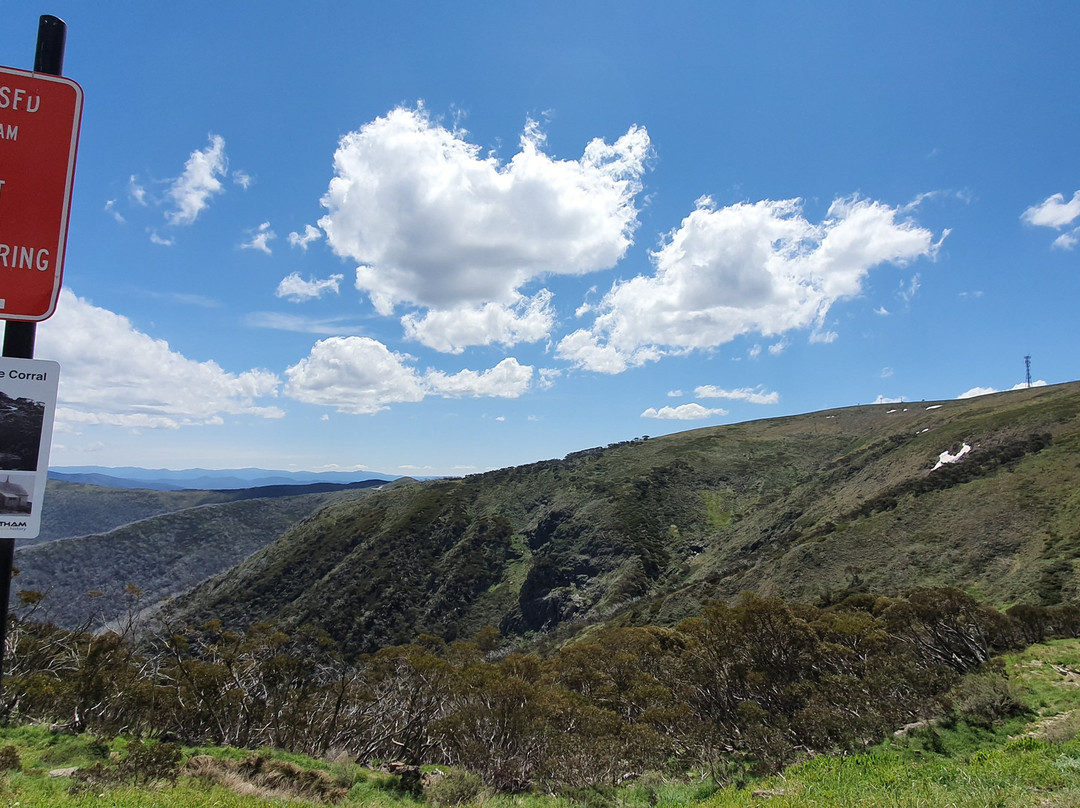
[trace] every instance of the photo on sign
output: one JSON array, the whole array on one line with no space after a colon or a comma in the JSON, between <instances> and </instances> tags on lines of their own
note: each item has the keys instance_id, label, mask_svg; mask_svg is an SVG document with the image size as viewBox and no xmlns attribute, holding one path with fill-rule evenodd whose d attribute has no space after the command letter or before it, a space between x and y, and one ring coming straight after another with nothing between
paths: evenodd
<instances>
[{"instance_id":1,"label":"photo on sign","mask_svg":"<svg viewBox=\"0 0 1080 808\"><path fill-rule=\"evenodd\" d=\"M37 471L38 459L45 413L45 403L25 397L12 397L0 388L0 471Z\"/></svg>"},{"instance_id":2,"label":"photo on sign","mask_svg":"<svg viewBox=\"0 0 1080 808\"><path fill-rule=\"evenodd\" d=\"M2 473L0 477L0 514L31 514L33 504L31 499L35 481L35 474Z\"/></svg>"}]
</instances>

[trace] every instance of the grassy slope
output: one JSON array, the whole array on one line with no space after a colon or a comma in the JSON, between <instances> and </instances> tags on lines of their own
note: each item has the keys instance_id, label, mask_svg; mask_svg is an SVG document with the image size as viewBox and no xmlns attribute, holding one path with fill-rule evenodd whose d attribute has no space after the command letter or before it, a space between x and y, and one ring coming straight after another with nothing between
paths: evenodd
<instances>
[{"instance_id":1,"label":"grassy slope","mask_svg":"<svg viewBox=\"0 0 1080 808\"><path fill-rule=\"evenodd\" d=\"M408 640L421 630L454 639L490 622L511 635L604 619L669 623L695 611L708 598L732 598L744 589L810 601L858 586L885 593L927 583L957 585L995 603L1072 601L1078 597L1076 567L1080 544L1080 382L933 405L874 405L690 431L456 480L429 482L329 509L181 601L183 612L195 621L215 616L237 625L271 617L322 624L353 653ZM942 450L957 450L964 441L974 448L960 463L931 471Z\"/></svg>"}]
</instances>

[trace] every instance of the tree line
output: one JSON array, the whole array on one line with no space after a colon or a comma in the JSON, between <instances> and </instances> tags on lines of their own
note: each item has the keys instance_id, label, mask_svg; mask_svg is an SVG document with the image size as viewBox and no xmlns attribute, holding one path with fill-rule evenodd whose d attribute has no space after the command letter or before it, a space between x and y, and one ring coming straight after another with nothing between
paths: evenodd
<instances>
[{"instance_id":1,"label":"tree line","mask_svg":"<svg viewBox=\"0 0 1080 808\"><path fill-rule=\"evenodd\" d=\"M329 636L317 629L261 623L239 632L212 621L200 626L158 625L153 632L135 632L131 625L99 633L61 628L35 617L36 593L21 593L24 610L10 621L1 715L11 722L49 721L99 733L249 748L266 746L316 755L348 754L361 762L446 763L472 772L491 788L504 791L614 784L648 771L705 771L721 783L742 772L770 773L809 753L857 751L914 720L967 710L961 717L984 721L1006 685L994 664L995 655L1055 636L1079 636L1080 607L1015 606L1002 613L953 588L921 588L902 598L857 594L826 608L746 594L732 604L713 603L675 627L597 626L550 654L509 650L495 628L483 628L472 640L449 642L423 634L411 642L346 661ZM991 677L994 700L957 700L957 685L973 673Z\"/></svg>"}]
</instances>

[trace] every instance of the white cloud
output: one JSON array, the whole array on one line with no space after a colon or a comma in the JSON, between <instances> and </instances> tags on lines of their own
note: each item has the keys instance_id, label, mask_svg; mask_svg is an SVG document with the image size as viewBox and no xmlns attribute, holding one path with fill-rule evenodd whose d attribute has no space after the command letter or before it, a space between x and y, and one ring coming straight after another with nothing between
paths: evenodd
<instances>
[{"instance_id":1,"label":"white cloud","mask_svg":"<svg viewBox=\"0 0 1080 808\"><path fill-rule=\"evenodd\" d=\"M887 367L883 367L879 374L880 378L889 378L893 377L894 373L894 369L891 367L885 366Z\"/></svg>"},{"instance_id":2,"label":"white cloud","mask_svg":"<svg viewBox=\"0 0 1080 808\"><path fill-rule=\"evenodd\" d=\"M392 352L382 343L369 337L333 337L317 342L307 357L287 369L286 395L307 403L334 407L340 412L352 414L373 414L389 408L389 404L422 401L427 395L515 398L527 391L534 368L521 365L515 358L508 358L486 371L465 370L452 374L432 370L422 375L411 364L413 357Z\"/></svg>"},{"instance_id":3,"label":"white cloud","mask_svg":"<svg viewBox=\"0 0 1080 808\"><path fill-rule=\"evenodd\" d=\"M173 246L175 243L175 238L163 237L158 234L156 230L151 230L149 238L152 243L164 246Z\"/></svg>"},{"instance_id":4,"label":"white cloud","mask_svg":"<svg viewBox=\"0 0 1080 808\"><path fill-rule=\"evenodd\" d=\"M897 296L905 302L908 303L914 298L921 286L921 277L919 273L915 273L906 284L902 280Z\"/></svg>"},{"instance_id":5,"label":"white cloud","mask_svg":"<svg viewBox=\"0 0 1080 808\"><path fill-rule=\"evenodd\" d=\"M136 175L130 175L129 180L128 189L130 197L138 204L142 206L147 206L146 190L139 182Z\"/></svg>"},{"instance_id":6,"label":"white cloud","mask_svg":"<svg viewBox=\"0 0 1080 808\"><path fill-rule=\"evenodd\" d=\"M542 389L546 390L554 386L555 380L562 375L562 370L554 368L540 368L538 375L538 386Z\"/></svg>"},{"instance_id":7,"label":"white cloud","mask_svg":"<svg viewBox=\"0 0 1080 808\"><path fill-rule=\"evenodd\" d=\"M634 127L610 145L597 138L588 144L580 160L556 160L541 151L545 140L536 123L529 121L521 138L519 151L506 163L482 154L480 147L465 141L465 132L449 130L431 120L423 109L398 108L342 138L335 154L335 176L321 202L329 212L318 222L335 253L359 261L356 285L385 317L400 303L438 311L481 310L488 302L510 307L520 302L522 285L551 273L577 275L612 267L625 254L638 223L634 202L651 148L646 130ZM496 317L496 338L470 336L475 345L499 340L507 333Z\"/></svg>"},{"instance_id":8,"label":"white cloud","mask_svg":"<svg viewBox=\"0 0 1080 808\"><path fill-rule=\"evenodd\" d=\"M1050 227L1058 229L1070 224L1080 217L1080 189L1074 193L1071 200L1066 202L1063 194L1057 193L1049 197L1038 205L1030 207L1021 215L1021 219L1029 225Z\"/></svg>"},{"instance_id":9,"label":"white cloud","mask_svg":"<svg viewBox=\"0 0 1080 808\"><path fill-rule=\"evenodd\" d=\"M208 206L210 197L223 191L223 187L219 177L224 176L227 169L227 159L225 153L225 141L220 135L210 135L210 146L203 150L193 151L185 165L184 173L175 180L167 193L174 207L166 213L167 220L174 225L184 225L193 223L198 216Z\"/></svg>"},{"instance_id":10,"label":"white cloud","mask_svg":"<svg viewBox=\"0 0 1080 808\"><path fill-rule=\"evenodd\" d=\"M903 397L890 397L879 394L876 399L871 403L876 404L888 404L903 403Z\"/></svg>"},{"instance_id":11,"label":"white cloud","mask_svg":"<svg viewBox=\"0 0 1080 808\"><path fill-rule=\"evenodd\" d=\"M288 238L290 246L298 247L306 251L310 243L320 239L322 235L321 231L317 228L309 224L307 224L302 235L295 231L289 233Z\"/></svg>"},{"instance_id":12,"label":"white cloud","mask_svg":"<svg viewBox=\"0 0 1080 808\"><path fill-rule=\"evenodd\" d=\"M106 202L104 209L107 212L120 224L125 224L126 220L116 209L116 199L111 199Z\"/></svg>"},{"instance_id":13,"label":"white cloud","mask_svg":"<svg viewBox=\"0 0 1080 808\"><path fill-rule=\"evenodd\" d=\"M430 371L424 379L432 391L445 397L491 397L516 398L520 396L528 389L533 373L533 367L520 365L517 360L511 357L503 360L493 368L483 372L465 370L449 375L439 371Z\"/></svg>"},{"instance_id":14,"label":"white cloud","mask_svg":"<svg viewBox=\"0 0 1080 808\"><path fill-rule=\"evenodd\" d=\"M349 323L345 317L312 318L287 313L262 311L249 313L245 318L245 324L254 328L264 328L292 332L325 335L360 334L365 330L361 325Z\"/></svg>"},{"instance_id":15,"label":"white cloud","mask_svg":"<svg viewBox=\"0 0 1080 808\"><path fill-rule=\"evenodd\" d=\"M665 420L698 420L716 416L723 416L729 414L726 410L719 408L708 408L696 403L688 403L676 407L665 406L658 409L651 407L642 412L641 417Z\"/></svg>"},{"instance_id":16,"label":"white cloud","mask_svg":"<svg viewBox=\"0 0 1080 808\"><path fill-rule=\"evenodd\" d=\"M757 359L760 355L762 350L760 344L754 344L747 352L749 357L753 359Z\"/></svg>"},{"instance_id":17,"label":"white cloud","mask_svg":"<svg viewBox=\"0 0 1080 808\"><path fill-rule=\"evenodd\" d=\"M509 346L522 342L535 342L543 339L549 334L554 323L555 315L550 306L551 294L548 290L542 290L531 298L522 297L512 306L491 302L478 306L463 305L449 309L429 310L422 315L414 312L404 316L401 320L406 338L417 341L435 350L451 353L460 353L468 346L496 343Z\"/></svg>"},{"instance_id":18,"label":"white cloud","mask_svg":"<svg viewBox=\"0 0 1080 808\"><path fill-rule=\"evenodd\" d=\"M655 273L615 284L595 308L599 312L590 330L578 330L560 341L556 355L597 372L615 373L665 355L715 347L751 331L769 336L814 326L811 341L832 341L834 332L820 332L826 314L835 301L859 294L869 269L884 263L901 265L936 252L931 232L899 217L899 210L877 202L852 197L833 201L826 220L816 225L804 218L800 199L738 204L719 209L705 196L652 256Z\"/></svg>"},{"instance_id":19,"label":"white cloud","mask_svg":"<svg viewBox=\"0 0 1080 808\"><path fill-rule=\"evenodd\" d=\"M273 419L284 414L279 408L255 405L255 399L276 396L280 382L276 375L266 370L250 370L237 374L226 372L213 361L196 362L171 349L168 344L135 329L127 318L97 306L63 289L55 316L42 323L38 331L39 353L62 363L57 419L61 422L151 428L171 428L222 423L222 415L255 415Z\"/></svg>"},{"instance_id":20,"label":"white cloud","mask_svg":"<svg viewBox=\"0 0 1080 808\"><path fill-rule=\"evenodd\" d=\"M318 298L325 293L339 294L339 283L345 278L342 274L335 274L323 280L312 279L305 281L297 272L293 272L281 280L275 292L276 297L289 299L295 302Z\"/></svg>"},{"instance_id":21,"label":"white cloud","mask_svg":"<svg viewBox=\"0 0 1080 808\"><path fill-rule=\"evenodd\" d=\"M880 316L889 316L890 312L883 306L880 306L874 309L874 313Z\"/></svg>"},{"instance_id":22,"label":"white cloud","mask_svg":"<svg viewBox=\"0 0 1080 808\"><path fill-rule=\"evenodd\" d=\"M421 401L425 396L425 389L417 371L406 364L410 357L392 352L383 344L371 338L353 336L349 337L333 337L317 342L306 357L286 370L285 394L302 402L334 407L340 412L352 414L373 414L386 409L391 403Z\"/></svg>"},{"instance_id":23,"label":"white cloud","mask_svg":"<svg viewBox=\"0 0 1080 808\"><path fill-rule=\"evenodd\" d=\"M666 394L670 398L678 398L683 396L683 390L671 390Z\"/></svg>"},{"instance_id":24,"label":"white cloud","mask_svg":"<svg viewBox=\"0 0 1080 808\"><path fill-rule=\"evenodd\" d=\"M1053 228L1059 230L1076 222L1080 217L1080 189L1073 194L1072 199L1067 202L1061 193L1054 194L1038 205L1029 207L1020 217L1026 224ZM1063 233L1052 242L1052 248L1072 251L1080 241L1080 226Z\"/></svg>"},{"instance_id":25,"label":"white cloud","mask_svg":"<svg viewBox=\"0 0 1080 808\"><path fill-rule=\"evenodd\" d=\"M241 170L236 170L232 172L232 179L235 184L246 190L254 183L254 179L247 173Z\"/></svg>"},{"instance_id":26,"label":"white cloud","mask_svg":"<svg viewBox=\"0 0 1080 808\"><path fill-rule=\"evenodd\" d=\"M839 338L839 334L834 331L821 331L816 329L811 332L808 339L810 343L819 344L829 344L835 341Z\"/></svg>"},{"instance_id":27,"label":"white cloud","mask_svg":"<svg viewBox=\"0 0 1080 808\"><path fill-rule=\"evenodd\" d=\"M741 400L749 403L762 405L779 403L779 394L775 392L766 392L760 385L756 388L741 388L730 390L723 389L712 385L704 385L695 388L695 396L699 398L723 398L733 400Z\"/></svg>"},{"instance_id":28,"label":"white cloud","mask_svg":"<svg viewBox=\"0 0 1080 808\"><path fill-rule=\"evenodd\" d=\"M781 354L785 351L789 344L785 338L773 344L769 345L768 350L771 355L776 356Z\"/></svg>"},{"instance_id":29,"label":"white cloud","mask_svg":"<svg viewBox=\"0 0 1080 808\"><path fill-rule=\"evenodd\" d=\"M1052 243L1052 248L1067 250L1072 250L1080 241L1080 228L1079 228L1068 233L1064 233L1057 237Z\"/></svg>"},{"instance_id":30,"label":"white cloud","mask_svg":"<svg viewBox=\"0 0 1080 808\"><path fill-rule=\"evenodd\" d=\"M984 387L978 386L972 388L956 397L959 399L964 399L1001 392L997 389L992 387ZM1010 390L1014 391L1028 388L1026 381L1015 384ZM1031 382L1031 387L1042 387L1047 385L1046 380L1035 380Z\"/></svg>"},{"instance_id":31,"label":"white cloud","mask_svg":"<svg viewBox=\"0 0 1080 808\"><path fill-rule=\"evenodd\" d=\"M268 255L272 253L267 243L277 237L276 234L271 228L269 222L262 222L256 229L248 231L251 237L250 240L240 245L242 249L254 249L263 252Z\"/></svg>"},{"instance_id":32,"label":"white cloud","mask_svg":"<svg viewBox=\"0 0 1080 808\"><path fill-rule=\"evenodd\" d=\"M966 399L994 393L999 391L992 387L974 387L956 397L959 399Z\"/></svg>"}]
</instances>

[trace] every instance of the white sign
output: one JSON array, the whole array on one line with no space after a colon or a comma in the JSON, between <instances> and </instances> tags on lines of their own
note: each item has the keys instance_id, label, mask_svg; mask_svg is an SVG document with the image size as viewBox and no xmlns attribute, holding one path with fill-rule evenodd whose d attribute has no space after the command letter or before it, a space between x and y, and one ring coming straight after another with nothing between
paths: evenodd
<instances>
[{"instance_id":1,"label":"white sign","mask_svg":"<svg viewBox=\"0 0 1080 808\"><path fill-rule=\"evenodd\" d=\"M33 538L39 534L42 508L48 473L48 460L56 405L60 365L53 361L0 357L0 538Z\"/></svg>"}]
</instances>

